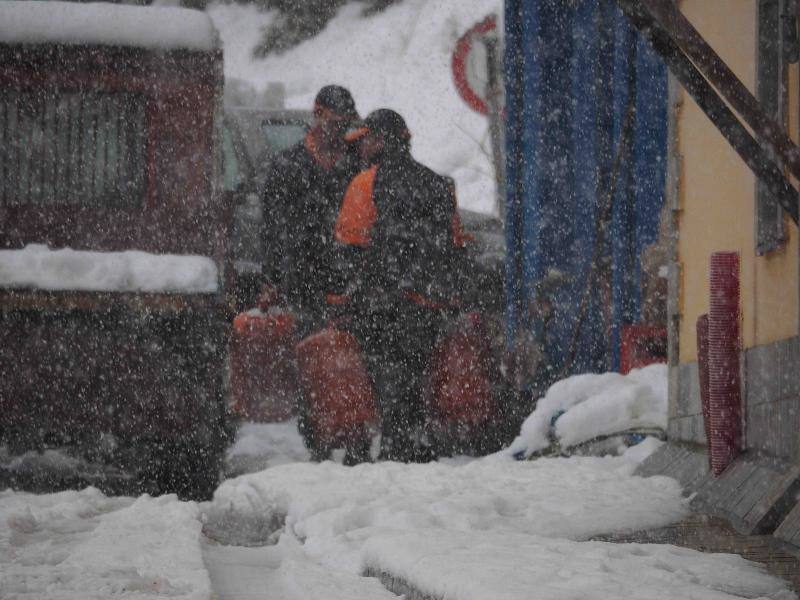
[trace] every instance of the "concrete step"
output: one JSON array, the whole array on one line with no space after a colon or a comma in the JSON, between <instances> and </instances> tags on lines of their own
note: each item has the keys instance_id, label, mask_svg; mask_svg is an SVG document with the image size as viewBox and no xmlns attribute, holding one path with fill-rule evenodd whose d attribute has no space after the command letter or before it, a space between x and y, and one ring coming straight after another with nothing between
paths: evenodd
<instances>
[{"instance_id":1,"label":"concrete step","mask_svg":"<svg viewBox=\"0 0 800 600\"><path fill-rule=\"evenodd\" d=\"M711 553L728 553L737 554L748 560L764 564L768 572L791 583L796 593L800 593L800 550L781 543L773 535L745 535L738 532L722 518L705 514L693 514L682 521L671 526L649 530L615 533L592 538L599 541L606 541L618 543L649 543L670 544Z\"/></svg>"}]
</instances>

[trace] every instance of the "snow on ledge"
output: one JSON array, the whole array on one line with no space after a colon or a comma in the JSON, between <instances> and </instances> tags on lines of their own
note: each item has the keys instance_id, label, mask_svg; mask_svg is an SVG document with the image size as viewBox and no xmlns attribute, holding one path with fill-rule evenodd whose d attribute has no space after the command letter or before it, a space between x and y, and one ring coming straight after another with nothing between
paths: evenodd
<instances>
[{"instance_id":1,"label":"snow on ledge","mask_svg":"<svg viewBox=\"0 0 800 600\"><path fill-rule=\"evenodd\" d=\"M83 3L48 1L9 0L0 2L0 43L19 44L33 44L54 43L72 45L100 45L127 46L168 50L174 49L211 50L218 47L218 34L209 17L204 12L174 7L148 7L102 3Z\"/></svg>"},{"instance_id":2,"label":"snow on ledge","mask_svg":"<svg viewBox=\"0 0 800 600\"><path fill-rule=\"evenodd\" d=\"M31 244L20 250L0 250L0 288L30 288L55 291L141 292L162 293L212 293L218 290L218 275L217 266L211 258L200 256L159 255L133 250L118 252L77 251L67 248L54 251L43 245Z\"/></svg>"}]
</instances>

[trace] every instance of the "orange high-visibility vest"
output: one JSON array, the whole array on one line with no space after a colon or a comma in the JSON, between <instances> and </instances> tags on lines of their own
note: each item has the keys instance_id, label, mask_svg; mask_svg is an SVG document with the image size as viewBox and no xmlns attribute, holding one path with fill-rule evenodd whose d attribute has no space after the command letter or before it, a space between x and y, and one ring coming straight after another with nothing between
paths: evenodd
<instances>
[{"instance_id":1,"label":"orange high-visibility vest","mask_svg":"<svg viewBox=\"0 0 800 600\"><path fill-rule=\"evenodd\" d=\"M371 239L372 228L377 217L377 211L373 197L374 182L377 171L377 165L360 173L351 181L346 192L335 225L334 234L335 240L346 245L369 246Z\"/></svg>"},{"instance_id":2,"label":"orange high-visibility vest","mask_svg":"<svg viewBox=\"0 0 800 600\"><path fill-rule=\"evenodd\" d=\"M335 240L346 245L367 246L371 243L372 228L377 217L377 210L373 199L374 184L378 166L374 166L355 177L349 185L345 195L335 225L334 234ZM458 211L454 205L452 221L452 235L454 246L462 248L470 237L464 232ZM455 205L455 193L453 199Z\"/></svg>"}]
</instances>

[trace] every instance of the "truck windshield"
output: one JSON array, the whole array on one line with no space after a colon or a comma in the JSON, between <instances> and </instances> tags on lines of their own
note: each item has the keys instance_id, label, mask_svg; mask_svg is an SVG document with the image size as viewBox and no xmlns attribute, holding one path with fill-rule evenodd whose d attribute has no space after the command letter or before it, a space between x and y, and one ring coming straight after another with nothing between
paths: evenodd
<instances>
[{"instance_id":1,"label":"truck windshield","mask_svg":"<svg viewBox=\"0 0 800 600\"><path fill-rule=\"evenodd\" d=\"M222 132L222 145L223 159L222 186L225 191L233 191L245 181L245 175L242 173L240 161L237 155L233 135L229 127L223 125Z\"/></svg>"},{"instance_id":2,"label":"truck windshield","mask_svg":"<svg viewBox=\"0 0 800 600\"><path fill-rule=\"evenodd\" d=\"M294 122L266 122L262 124L262 129L269 151L274 154L286 149L294 145L303 139L308 128L307 124L302 122L292 121Z\"/></svg>"}]
</instances>

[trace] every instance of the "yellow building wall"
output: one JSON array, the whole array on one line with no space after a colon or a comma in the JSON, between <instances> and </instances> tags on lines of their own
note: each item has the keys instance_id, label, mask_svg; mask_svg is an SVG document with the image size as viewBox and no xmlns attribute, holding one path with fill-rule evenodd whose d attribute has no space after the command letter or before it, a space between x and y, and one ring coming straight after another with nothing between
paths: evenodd
<instances>
[{"instance_id":1,"label":"yellow building wall","mask_svg":"<svg viewBox=\"0 0 800 600\"><path fill-rule=\"evenodd\" d=\"M681 265L680 292L680 362L696 361L696 319L708 310L710 254L716 251L739 251L741 258L742 341L745 348L775 342L798 334L798 234L793 222L785 221L791 238L779 250L760 257L755 254L755 176L686 92L682 90L677 122L677 147L680 163L680 210L677 216L678 236L678 260ZM680 7L683 13L751 91L755 94L756 72L756 0L682 0ZM790 131L797 132L797 69L791 75Z\"/></svg>"}]
</instances>

